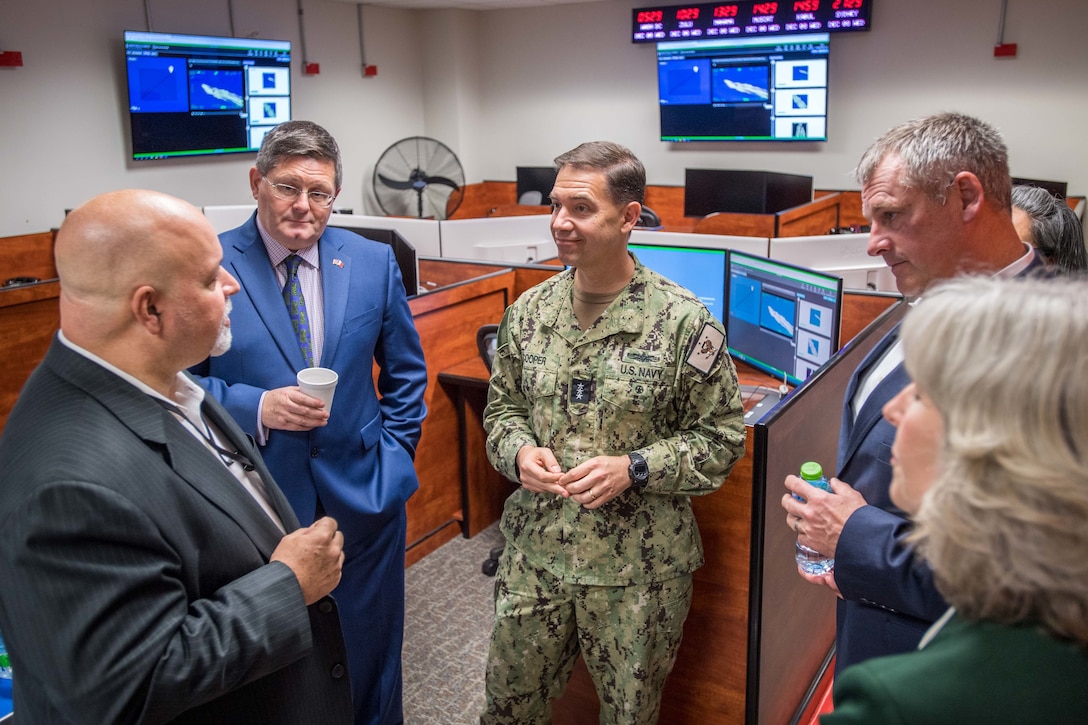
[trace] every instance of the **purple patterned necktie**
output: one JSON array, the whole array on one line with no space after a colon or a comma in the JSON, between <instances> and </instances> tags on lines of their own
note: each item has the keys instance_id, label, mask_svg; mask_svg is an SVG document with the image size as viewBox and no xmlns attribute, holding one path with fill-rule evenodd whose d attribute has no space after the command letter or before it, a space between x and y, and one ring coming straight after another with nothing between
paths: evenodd
<instances>
[{"instance_id":1,"label":"purple patterned necktie","mask_svg":"<svg viewBox=\"0 0 1088 725\"><path fill-rule=\"evenodd\" d=\"M310 333L309 320L298 276L298 267L302 260L297 254L291 254L284 262L287 274L287 278L282 292L298 341L300 349L308 367L313 367L312 337Z\"/></svg>"}]
</instances>

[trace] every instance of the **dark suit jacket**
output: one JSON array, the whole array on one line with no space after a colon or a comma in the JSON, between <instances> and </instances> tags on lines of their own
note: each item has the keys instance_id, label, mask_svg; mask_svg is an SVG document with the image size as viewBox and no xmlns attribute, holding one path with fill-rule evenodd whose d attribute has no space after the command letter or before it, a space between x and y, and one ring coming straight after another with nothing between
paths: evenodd
<instances>
[{"instance_id":1,"label":"dark suit jacket","mask_svg":"<svg viewBox=\"0 0 1088 725\"><path fill-rule=\"evenodd\" d=\"M351 702L337 608L329 597L307 609L296 578L285 565L268 561L283 534L216 456L149 395L55 340L42 364L30 377L0 439L0 625L13 659L15 711L21 723L254 723L351 722ZM275 509L289 531L298 524L252 443L210 396L204 403L205 415L256 464Z\"/></svg>"},{"instance_id":2,"label":"dark suit jacket","mask_svg":"<svg viewBox=\"0 0 1088 725\"><path fill-rule=\"evenodd\" d=\"M896 429L882 417L882 407L911 382L902 363L895 367L874 390L853 422L849 406L860 380L898 337L897 326L869 353L852 378L846 392L840 441L838 478L852 485L869 504L855 512L845 524L835 551L835 580L844 598L837 601L836 672L871 657L913 650L927 629L948 607L936 589L929 566L915 562L911 549L903 541L910 528L905 513L893 504L888 493L891 477L890 455Z\"/></svg>"},{"instance_id":3,"label":"dark suit jacket","mask_svg":"<svg viewBox=\"0 0 1088 725\"><path fill-rule=\"evenodd\" d=\"M854 512L843 527L835 553L835 580L844 598L837 601L836 674L848 666L873 657L914 650L929 626L949 608L935 587L929 566L916 560L905 539L911 528L905 514L890 500L891 449L896 429L882 417L882 407L911 382L902 363L892 370L873 391L853 421L849 407L860 379L898 337L898 326L876 345L854 373L845 395L839 449L837 478L850 484L863 495L868 505ZM1044 268L1037 255L1020 276L1040 273Z\"/></svg>"},{"instance_id":4,"label":"dark suit jacket","mask_svg":"<svg viewBox=\"0 0 1088 725\"><path fill-rule=\"evenodd\" d=\"M931 725L987 725L991 723L1088 723L1088 654L1071 644L1058 642L1033 625L1008 626L991 623L970 624L954 616L928 645L917 652L874 659L850 668L834 680L834 712L820 718L821 725L912 723Z\"/></svg>"}]
</instances>

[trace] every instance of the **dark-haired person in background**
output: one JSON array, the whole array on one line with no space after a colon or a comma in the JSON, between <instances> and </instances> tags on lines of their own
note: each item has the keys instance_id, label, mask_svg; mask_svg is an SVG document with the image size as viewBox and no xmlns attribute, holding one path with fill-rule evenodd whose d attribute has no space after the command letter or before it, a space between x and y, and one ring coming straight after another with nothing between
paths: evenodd
<instances>
[{"instance_id":1,"label":"dark-haired person in background","mask_svg":"<svg viewBox=\"0 0 1088 725\"><path fill-rule=\"evenodd\" d=\"M273 128L265 138L248 178L258 209L250 221L221 235L225 266L242 285L233 309L234 344L229 352L192 368L203 384L261 444L264 456L301 521L309 522L327 512L339 521L345 537L345 562L342 581L334 593L341 608L358 725L383 725L402 722L401 648L403 639L406 502L419 486L412 461L425 413L426 368L394 253L390 246L326 225L341 184L342 168L338 145L325 129L309 121L288 121ZM309 366L326 366L339 374L331 417L321 401L299 391L295 373ZM295 326L306 316L308 332L301 336ZM375 361L380 369L376 384L372 373Z\"/></svg>"},{"instance_id":2,"label":"dark-haired person in background","mask_svg":"<svg viewBox=\"0 0 1088 725\"><path fill-rule=\"evenodd\" d=\"M526 291L507 309L500 326L484 421L489 459L499 472L521 486L508 497L500 525L506 540L496 579L495 616L486 675L487 704L482 723L520 725L551 723L550 700L562 693L580 651L598 690L601 724L657 722L664 683L675 662L692 596L692 572L703 564L703 548L689 498L717 491L744 450L745 431L736 372L726 349L724 329L693 294L641 265L626 246L639 217L645 188L645 167L627 148L608 142L587 142L557 158L550 227L562 262L571 268Z\"/></svg>"},{"instance_id":3,"label":"dark-haired person in background","mask_svg":"<svg viewBox=\"0 0 1088 725\"><path fill-rule=\"evenodd\" d=\"M881 417L882 407L911 381L903 365L897 329L881 339L855 372L846 390L839 443L838 475L832 482L834 493L823 492L794 476L787 477L783 502L787 524L797 532L801 543L836 559L833 573L821 576L801 575L808 580L837 591L836 673L866 658L913 650L931 623L948 607L934 586L929 568L918 563L904 538L911 528L903 512L888 496L891 480L890 451L895 429ZM908 297L922 296L933 283L967 273L1009 277L1043 268L1029 245L1019 239L1011 220L1011 185L1005 144L996 130L980 120L957 113L942 113L907 122L887 132L865 152L855 173L862 186L863 211L871 224L869 254L882 256L896 278L898 290Z\"/></svg>"},{"instance_id":4,"label":"dark-haired person in background","mask_svg":"<svg viewBox=\"0 0 1088 725\"><path fill-rule=\"evenodd\" d=\"M0 627L11 655L15 714L18 723L234 723L255 725L352 722L349 683L334 676L346 657L336 603L327 597L340 578L344 539L333 519L325 517L302 529L253 444L221 406L181 371L205 357L224 353L231 344L230 299L239 285L221 266L222 251L209 221L191 204L159 192L128 190L99 195L69 213L56 235L55 256L61 284L59 334L22 391L0 438Z\"/></svg>"},{"instance_id":5,"label":"dark-haired person in background","mask_svg":"<svg viewBox=\"0 0 1088 725\"><path fill-rule=\"evenodd\" d=\"M1064 200L1055 196L1043 188L1016 184L1012 189L1012 217L1014 225L1021 239L1036 248L1048 266L1062 272L1082 272L1088 270L1088 255L1085 245L1083 224L1074 211Z\"/></svg>"},{"instance_id":6,"label":"dark-haired person in background","mask_svg":"<svg viewBox=\"0 0 1088 725\"><path fill-rule=\"evenodd\" d=\"M996 280L975 278L938 285L901 325L905 364L914 382L885 406L884 416L897 430L893 448L892 500L913 517L915 528L909 540L932 569L938 588L952 607L929 629L918 652L873 659L845 670L835 680L834 712L821 718L822 725L889 723L1088 723L1088 479L1088 387L1081 376L1088 367L1088 284L1078 280ZM1045 350L1025 374L1022 353Z\"/></svg>"}]
</instances>

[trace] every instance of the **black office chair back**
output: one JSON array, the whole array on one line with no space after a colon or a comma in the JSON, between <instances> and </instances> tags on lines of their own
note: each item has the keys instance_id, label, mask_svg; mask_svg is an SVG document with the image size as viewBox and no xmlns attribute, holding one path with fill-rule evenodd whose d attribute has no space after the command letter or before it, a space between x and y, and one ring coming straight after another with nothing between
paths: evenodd
<instances>
[{"instance_id":1,"label":"black office chair back","mask_svg":"<svg viewBox=\"0 0 1088 725\"><path fill-rule=\"evenodd\" d=\"M496 350L496 341L498 328L498 324L487 324L481 326L477 332L477 346L481 357L490 373L492 365Z\"/></svg>"}]
</instances>

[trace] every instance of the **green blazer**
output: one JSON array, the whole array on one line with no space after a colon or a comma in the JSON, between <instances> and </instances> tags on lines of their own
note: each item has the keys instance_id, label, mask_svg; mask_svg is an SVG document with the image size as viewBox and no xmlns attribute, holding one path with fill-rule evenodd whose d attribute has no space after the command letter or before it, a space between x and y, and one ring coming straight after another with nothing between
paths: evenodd
<instances>
[{"instance_id":1,"label":"green blazer","mask_svg":"<svg viewBox=\"0 0 1088 725\"><path fill-rule=\"evenodd\" d=\"M821 725L923 723L927 725L985 723L1088 723L1088 651L1050 637L1037 625L1008 626L992 623L969 623L955 614L926 646L915 652L872 659L846 669L834 684L834 712L820 718Z\"/></svg>"}]
</instances>

